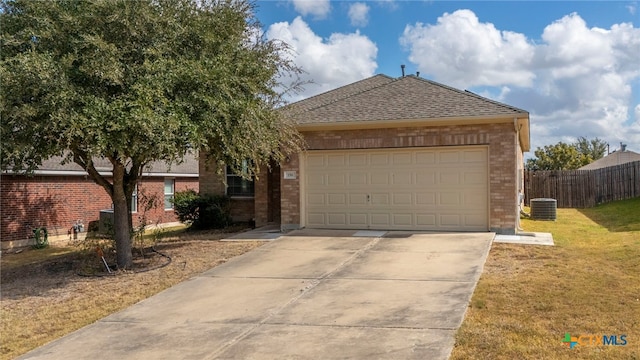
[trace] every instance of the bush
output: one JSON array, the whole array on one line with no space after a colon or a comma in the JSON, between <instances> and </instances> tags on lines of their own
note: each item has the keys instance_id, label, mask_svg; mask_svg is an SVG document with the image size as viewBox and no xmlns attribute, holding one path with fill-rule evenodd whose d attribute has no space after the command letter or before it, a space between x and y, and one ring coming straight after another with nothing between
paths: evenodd
<instances>
[{"instance_id":1,"label":"bush","mask_svg":"<svg viewBox=\"0 0 640 360\"><path fill-rule=\"evenodd\" d=\"M177 192L174 197L174 211L181 222L189 224L198 229L222 228L231 224L230 205L230 197L222 195L201 195L192 190L185 190L187 191Z\"/></svg>"}]
</instances>

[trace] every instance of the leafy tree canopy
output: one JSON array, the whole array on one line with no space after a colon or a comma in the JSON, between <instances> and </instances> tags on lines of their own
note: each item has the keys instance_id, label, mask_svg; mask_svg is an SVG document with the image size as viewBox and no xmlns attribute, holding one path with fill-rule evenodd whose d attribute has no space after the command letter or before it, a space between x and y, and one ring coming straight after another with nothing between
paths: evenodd
<instances>
[{"instance_id":1,"label":"leafy tree canopy","mask_svg":"<svg viewBox=\"0 0 640 360\"><path fill-rule=\"evenodd\" d=\"M527 160L526 167L529 170L572 170L577 169L594 161L603 157L606 151L607 143L597 138L589 140L581 136L575 143L569 144L562 142L552 145L547 145L542 148L538 147L534 152L535 158Z\"/></svg>"},{"instance_id":2,"label":"leafy tree canopy","mask_svg":"<svg viewBox=\"0 0 640 360\"><path fill-rule=\"evenodd\" d=\"M238 170L245 159L252 159L251 167L244 172L248 176L255 174L259 165L283 159L288 151L297 151L302 143L294 127L275 108L281 104L282 96L273 89L283 88L278 79L296 76L300 70L288 60L286 44L262 38L254 13L255 4L246 0L96 0L92 1L70 0L41 1L3 0L0 14L1 32L0 72L2 91L0 95L1 139L0 157L2 168L17 171L32 171L44 160L54 155L61 155L85 168L92 178L108 192L114 203L118 265L125 268L131 264L130 246L131 232L130 199L136 182L146 164L156 160L179 162L188 150L196 149ZM107 158L113 164L113 178L104 178L94 169L92 158Z\"/></svg>"}]
</instances>

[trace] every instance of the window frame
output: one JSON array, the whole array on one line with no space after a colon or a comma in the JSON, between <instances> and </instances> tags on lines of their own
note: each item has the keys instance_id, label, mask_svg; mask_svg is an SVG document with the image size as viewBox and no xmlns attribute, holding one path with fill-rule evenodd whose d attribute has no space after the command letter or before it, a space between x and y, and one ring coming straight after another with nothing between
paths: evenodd
<instances>
[{"instance_id":1,"label":"window frame","mask_svg":"<svg viewBox=\"0 0 640 360\"><path fill-rule=\"evenodd\" d=\"M131 213L137 213L138 211L138 186L137 182L134 186L134 187L131 198Z\"/></svg>"},{"instance_id":2,"label":"window frame","mask_svg":"<svg viewBox=\"0 0 640 360\"><path fill-rule=\"evenodd\" d=\"M163 188L164 198L164 210L167 211L173 211L175 207L175 206L172 200L173 199L175 198L175 178L165 178L163 184L164 184ZM171 191L169 194L167 191L167 182L171 181ZM171 199L169 203L169 207L167 207L167 202L168 196L170 200Z\"/></svg>"},{"instance_id":3,"label":"window frame","mask_svg":"<svg viewBox=\"0 0 640 360\"><path fill-rule=\"evenodd\" d=\"M229 165L225 165L225 194L232 198L244 198L246 199L255 198L255 176L250 180L245 179L240 175L233 172ZM240 192L232 191L230 193L230 189L241 188L247 187L246 191L238 191ZM243 168L247 168L249 160L243 160Z\"/></svg>"}]
</instances>

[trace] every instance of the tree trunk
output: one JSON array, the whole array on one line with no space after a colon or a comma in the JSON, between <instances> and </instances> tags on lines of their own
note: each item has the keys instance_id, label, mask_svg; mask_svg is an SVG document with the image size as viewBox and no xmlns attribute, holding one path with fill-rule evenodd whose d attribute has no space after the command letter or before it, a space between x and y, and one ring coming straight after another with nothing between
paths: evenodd
<instances>
[{"instance_id":1,"label":"tree trunk","mask_svg":"<svg viewBox=\"0 0 640 360\"><path fill-rule=\"evenodd\" d=\"M114 207L114 234L116 245L116 256L118 269L127 269L132 267L132 252L131 229L129 206L127 203L127 197L125 193L123 177L120 173L125 168L118 166L114 166L113 195L112 199Z\"/></svg>"}]
</instances>

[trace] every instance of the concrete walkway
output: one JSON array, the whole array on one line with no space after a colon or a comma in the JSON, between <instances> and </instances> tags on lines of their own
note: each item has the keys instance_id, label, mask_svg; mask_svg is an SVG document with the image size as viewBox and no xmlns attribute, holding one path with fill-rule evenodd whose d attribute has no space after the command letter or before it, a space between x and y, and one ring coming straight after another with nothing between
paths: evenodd
<instances>
[{"instance_id":1,"label":"concrete walkway","mask_svg":"<svg viewBox=\"0 0 640 360\"><path fill-rule=\"evenodd\" d=\"M371 232L304 230L293 232L126 309L24 355L21 359L326 359L447 359L452 349L456 330L460 325L494 237L493 233L436 233Z\"/></svg>"}]
</instances>

